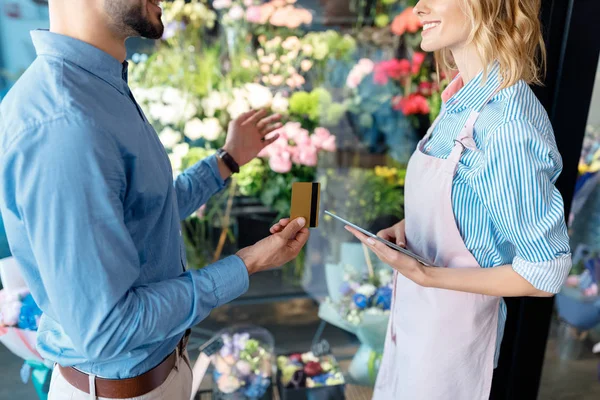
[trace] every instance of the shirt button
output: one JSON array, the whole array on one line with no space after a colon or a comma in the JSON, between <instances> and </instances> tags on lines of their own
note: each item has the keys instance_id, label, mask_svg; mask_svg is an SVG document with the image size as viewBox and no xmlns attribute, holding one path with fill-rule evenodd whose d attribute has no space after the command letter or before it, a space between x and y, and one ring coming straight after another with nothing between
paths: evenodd
<instances>
[{"instance_id":1,"label":"shirt button","mask_svg":"<svg viewBox=\"0 0 600 400\"><path fill-rule=\"evenodd\" d=\"M427 152L430 152L432 148L432 146L428 146L426 149Z\"/></svg>"}]
</instances>

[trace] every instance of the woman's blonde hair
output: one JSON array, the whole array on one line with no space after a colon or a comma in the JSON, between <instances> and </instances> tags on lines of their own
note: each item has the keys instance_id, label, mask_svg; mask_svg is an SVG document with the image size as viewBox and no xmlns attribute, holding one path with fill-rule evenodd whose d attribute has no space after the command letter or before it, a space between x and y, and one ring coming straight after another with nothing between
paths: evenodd
<instances>
[{"instance_id":1,"label":"woman's blonde hair","mask_svg":"<svg viewBox=\"0 0 600 400\"><path fill-rule=\"evenodd\" d=\"M485 66L484 75L487 76L487 66L494 61L499 62L502 79L501 89L514 85L518 80L523 80L529 84L536 84L541 85L546 66L546 52L541 30L541 25L539 18L541 0L463 0L464 9L472 24L471 31L468 42L475 44L478 53ZM436 52L435 56L440 70L448 76L451 71L457 69L450 50L446 48Z\"/></svg>"}]
</instances>

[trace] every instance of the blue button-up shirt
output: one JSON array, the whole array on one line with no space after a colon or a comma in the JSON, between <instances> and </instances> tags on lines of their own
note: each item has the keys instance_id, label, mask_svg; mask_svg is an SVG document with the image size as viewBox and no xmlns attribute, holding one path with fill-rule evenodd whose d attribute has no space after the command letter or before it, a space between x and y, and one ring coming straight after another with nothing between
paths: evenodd
<instances>
[{"instance_id":1,"label":"blue button-up shirt","mask_svg":"<svg viewBox=\"0 0 600 400\"><path fill-rule=\"evenodd\" d=\"M224 186L214 157L205 159L181 174L174 182L168 157L156 134L131 96L126 80L126 66L103 51L75 39L44 31L34 31L32 36L38 57L9 93L0 106L0 204L12 253L19 262L34 298L44 313L40 323L37 348L49 360L106 378L127 378L147 372L172 352L186 329L201 321L213 309L243 294L248 288L248 271L241 259L233 256L198 271L184 271L185 256L179 221L188 216Z\"/></svg>"}]
</instances>

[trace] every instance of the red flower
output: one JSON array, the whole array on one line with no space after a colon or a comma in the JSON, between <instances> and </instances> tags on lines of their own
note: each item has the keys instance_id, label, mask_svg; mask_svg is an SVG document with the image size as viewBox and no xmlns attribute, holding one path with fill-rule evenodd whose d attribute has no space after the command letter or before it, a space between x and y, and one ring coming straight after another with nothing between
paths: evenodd
<instances>
[{"instance_id":1,"label":"red flower","mask_svg":"<svg viewBox=\"0 0 600 400\"><path fill-rule=\"evenodd\" d=\"M431 82L426 81L424 82L419 83L418 90L418 92L425 96L429 96L432 94L433 90L433 83Z\"/></svg>"},{"instance_id":2,"label":"red flower","mask_svg":"<svg viewBox=\"0 0 600 400\"><path fill-rule=\"evenodd\" d=\"M410 73L411 65L409 61L405 59L397 60L398 59L394 59L387 61L386 68L388 76L394 79L399 79L404 76L408 75Z\"/></svg>"},{"instance_id":3,"label":"red flower","mask_svg":"<svg viewBox=\"0 0 600 400\"><path fill-rule=\"evenodd\" d=\"M426 56L426 54L421 52L416 52L413 54L412 67L412 74L414 75L418 74L421 68L423 62Z\"/></svg>"},{"instance_id":4,"label":"red flower","mask_svg":"<svg viewBox=\"0 0 600 400\"><path fill-rule=\"evenodd\" d=\"M388 83L389 78L387 74L384 69L380 68L377 68L377 65L374 70L374 74L373 79L374 79L374 83L380 85L384 85Z\"/></svg>"},{"instance_id":5,"label":"red flower","mask_svg":"<svg viewBox=\"0 0 600 400\"><path fill-rule=\"evenodd\" d=\"M411 65L409 61L405 59L400 60L392 59L393 60L383 61L375 65L374 70L374 82L377 84L383 85L387 83L389 78L398 80L409 75L411 69Z\"/></svg>"},{"instance_id":6,"label":"red flower","mask_svg":"<svg viewBox=\"0 0 600 400\"><path fill-rule=\"evenodd\" d=\"M424 114L428 114L430 110L429 106L425 97L417 93L413 93L406 97L396 96L392 101L393 109L401 111L405 115Z\"/></svg>"},{"instance_id":7,"label":"red flower","mask_svg":"<svg viewBox=\"0 0 600 400\"><path fill-rule=\"evenodd\" d=\"M396 16L393 21L391 25L391 29L394 34L399 36L404 34L406 31L413 33L417 32L422 25L419 19L413 12L413 7L407 7L404 11Z\"/></svg>"}]
</instances>

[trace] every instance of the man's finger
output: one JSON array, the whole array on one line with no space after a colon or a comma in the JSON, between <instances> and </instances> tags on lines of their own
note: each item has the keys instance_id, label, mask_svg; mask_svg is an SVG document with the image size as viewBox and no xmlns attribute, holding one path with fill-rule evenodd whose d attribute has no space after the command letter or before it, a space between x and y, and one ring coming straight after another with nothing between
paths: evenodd
<instances>
[{"instance_id":1,"label":"man's finger","mask_svg":"<svg viewBox=\"0 0 600 400\"><path fill-rule=\"evenodd\" d=\"M263 137L264 137L282 127L283 126L282 123L274 123L262 129L259 129L260 132Z\"/></svg>"},{"instance_id":2,"label":"man's finger","mask_svg":"<svg viewBox=\"0 0 600 400\"><path fill-rule=\"evenodd\" d=\"M255 124L259 121L267 114L267 110L265 109L261 109L246 119L242 124L243 125L251 124Z\"/></svg>"},{"instance_id":3,"label":"man's finger","mask_svg":"<svg viewBox=\"0 0 600 400\"><path fill-rule=\"evenodd\" d=\"M240 125L241 125L249 118L255 114L258 110L251 110L241 114L236 120L236 122Z\"/></svg>"},{"instance_id":4,"label":"man's finger","mask_svg":"<svg viewBox=\"0 0 600 400\"><path fill-rule=\"evenodd\" d=\"M262 129L280 120L282 115L278 114L274 114L270 116L262 119L257 123L257 128Z\"/></svg>"},{"instance_id":5,"label":"man's finger","mask_svg":"<svg viewBox=\"0 0 600 400\"><path fill-rule=\"evenodd\" d=\"M276 233L282 230L288 224L290 219L288 218L281 218L279 222L270 228L270 232L272 233Z\"/></svg>"},{"instance_id":6,"label":"man's finger","mask_svg":"<svg viewBox=\"0 0 600 400\"><path fill-rule=\"evenodd\" d=\"M299 251L307 242L310 236L310 233L308 228L302 228L295 236L295 238L293 242L294 249L295 251Z\"/></svg>"},{"instance_id":7,"label":"man's finger","mask_svg":"<svg viewBox=\"0 0 600 400\"><path fill-rule=\"evenodd\" d=\"M290 223L285 227L281 233L281 234L286 240L290 240L294 238L299 231L305 226L306 222L307 221L303 218L301 217L296 219Z\"/></svg>"},{"instance_id":8,"label":"man's finger","mask_svg":"<svg viewBox=\"0 0 600 400\"><path fill-rule=\"evenodd\" d=\"M277 134L272 137L268 139L264 139L263 142L263 148L268 146L274 142L278 139L280 135L278 134Z\"/></svg>"}]
</instances>

